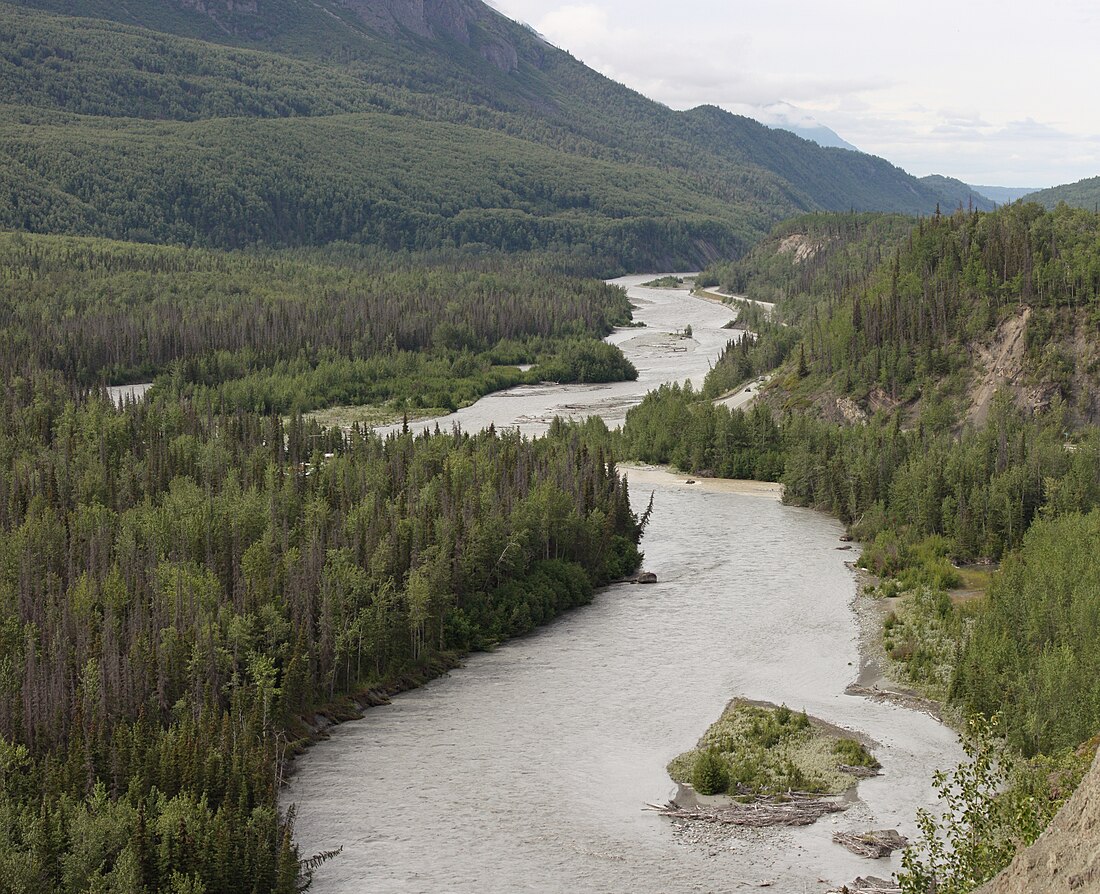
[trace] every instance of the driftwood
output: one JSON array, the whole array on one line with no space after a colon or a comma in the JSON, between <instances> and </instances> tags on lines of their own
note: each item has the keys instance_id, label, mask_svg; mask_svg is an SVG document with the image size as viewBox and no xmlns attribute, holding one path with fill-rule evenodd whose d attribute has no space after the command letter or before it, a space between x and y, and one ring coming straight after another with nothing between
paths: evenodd
<instances>
[{"instance_id":1,"label":"driftwood","mask_svg":"<svg viewBox=\"0 0 1100 894\"><path fill-rule=\"evenodd\" d=\"M886 880L874 877L859 877L853 882L838 889L834 889L826 894L900 894L901 888L891 880Z\"/></svg>"},{"instance_id":2,"label":"driftwood","mask_svg":"<svg viewBox=\"0 0 1100 894\"><path fill-rule=\"evenodd\" d=\"M664 806L646 805L650 809L670 818L702 822L758 828L777 826L803 826L811 824L823 816L846 810L846 806L830 800L807 794L793 793L784 799L768 797L762 797L748 803L736 803L720 806L706 806L682 807L673 800Z\"/></svg>"},{"instance_id":3,"label":"driftwood","mask_svg":"<svg viewBox=\"0 0 1100 894\"><path fill-rule=\"evenodd\" d=\"M907 847L909 843L907 839L899 834L896 829L889 830L875 830L859 834L841 833L835 833L832 838L833 842L840 844L856 855L872 859L889 856L893 851Z\"/></svg>"},{"instance_id":4,"label":"driftwood","mask_svg":"<svg viewBox=\"0 0 1100 894\"><path fill-rule=\"evenodd\" d=\"M882 775L880 769L869 767L845 765L842 764L837 766L837 771L862 779L876 777Z\"/></svg>"}]
</instances>

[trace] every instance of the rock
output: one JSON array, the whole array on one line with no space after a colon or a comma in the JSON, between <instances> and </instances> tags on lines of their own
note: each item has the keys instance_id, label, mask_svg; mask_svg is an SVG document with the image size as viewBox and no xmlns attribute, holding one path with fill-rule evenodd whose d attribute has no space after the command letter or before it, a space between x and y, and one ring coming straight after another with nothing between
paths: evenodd
<instances>
[{"instance_id":1,"label":"rock","mask_svg":"<svg viewBox=\"0 0 1100 894\"><path fill-rule=\"evenodd\" d=\"M695 479L686 479L685 484L689 485L693 485L697 483Z\"/></svg>"},{"instance_id":2,"label":"rock","mask_svg":"<svg viewBox=\"0 0 1100 894\"><path fill-rule=\"evenodd\" d=\"M635 582L639 584L653 584L657 583L657 577L655 573L651 572L642 572L637 575Z\"/></svg>"}]
</instances>

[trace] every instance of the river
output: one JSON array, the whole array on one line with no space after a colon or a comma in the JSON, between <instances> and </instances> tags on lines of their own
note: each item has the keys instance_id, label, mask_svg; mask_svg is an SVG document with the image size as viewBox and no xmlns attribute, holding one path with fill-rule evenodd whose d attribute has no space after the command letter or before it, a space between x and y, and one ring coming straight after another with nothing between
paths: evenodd
<instances>
[{"instance_id":1,"label":"river","mask_svg":"<svg viewBox=\"0 0 1100 894\"><path fill-rule=\"evenodd\" d=\"M917 807L935 805L930 776L961 756L953 734L926 714L843 694L859 669L856 620L850 607L856 584L838 544L842 526L822 514L782 505L774 488L704 480L695 485L660 470L631 469L635 507L654 494L655 511L644 541L645 568L657 572L659 584L609 586L589 605L491 653L471 656L464 668L333 730L331 738L300 757L283 802L298 804L297 832L303 855L343 847L315 876L314 892L712 892L756 887L765 881L781 892L819 891L862 875L888 876L899 860L864 861L831 842L832 832L895 827L912 836ZM664 765L692 745L735 695L782 703L872 737L884 775L861 783L851 809L802 829L771 831L710 830L703 844L686 842L670 821L642 808L676 794ZM535 434L554 413L600 412L613 424L649 389L663 381L701 377L732 333L720 327L733 316L728 308L681 292L639 288L646 276L622 279L648 328L622 330L611 336L639 367L639 382L600 387L549 386L490 396L442 423L516 425ZM687 324L694 329L690 345L667 334Z\"/></svg>"}]
</instances>

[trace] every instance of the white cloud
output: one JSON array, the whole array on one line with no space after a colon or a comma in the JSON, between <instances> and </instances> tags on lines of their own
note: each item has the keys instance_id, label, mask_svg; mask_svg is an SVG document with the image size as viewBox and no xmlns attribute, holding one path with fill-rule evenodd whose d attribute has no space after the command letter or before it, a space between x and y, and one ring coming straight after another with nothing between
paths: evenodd
<instances>
[{"instance_id":1,"label":"white cloud","mask_svg":"<svg viewBox=\"0 0 1100 894\"><path fill-rule=\"evenodd\" d=\"M1100 70L1100 19L1092 2L1068 0L1038 6L1022 0L925 0L920 4L884 0L845 0L832 4L803 0L764 4L695 0L671 4L649 0L588 0L564 4L548 0L494 0L500 10L526 22L594 68L676 109L709 103L735 110L786 102L797 106L853 143L919 174L934 172L1005 185L1046 185L1100 174L1100 106L1092 95Z\"/></svg>"}]
</instances>

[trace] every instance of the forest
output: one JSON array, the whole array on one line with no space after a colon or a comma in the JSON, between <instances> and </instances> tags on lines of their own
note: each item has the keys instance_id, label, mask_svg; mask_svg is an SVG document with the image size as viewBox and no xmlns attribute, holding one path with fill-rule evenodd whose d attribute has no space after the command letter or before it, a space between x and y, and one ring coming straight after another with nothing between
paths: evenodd
<instances>
[{"instance_id":1,"label":"forest","mask_svg":"<svg viewBox=\"0 0 1100 894\"><path fill-rule=\"evenodd\" d=\"M546 257L409 256L340 249L245 254L8 232L0 235L0 336L3 340L0 439L0 861L6 890L33 892L297 892L316 863L296 852L292 813L279 813L278 797L289 759L312 734L306 720L319 710L351 717L355 698L370 689L410 685L450 668L460 656L528 630L591 598L595 588L636 569L641 528L601 426L556 426L534 443L509 432L374 435L369 429L324 428L301 413L339 403L366 403L399 415L424 407L453 408L498 388L526 381L608 381L638 375L619 350L598 338L631 316L623 290L555 272ZM103 385L154 380L148 399L119 407L107 398Z\"/></svg>"},{"instance_id":2,"label":"forest","mask_svg":"<svg viewBox=\"0 0 1100 894\"><path fill-rule=\"evenodd\" d=\"M0 335L9 347L0 360L6 376L23 375L28 368L56 370L72 383L89 387L156 380L164 389L199 400L264 412L293 413L341 404L386 407L396 413L425 408L455 409L499 388L539 380L599 382L636 378L636 372L619 351L598 339L629 319L630 307L623 292L604 283L550 273L538 259L472 259L464 263L383 255L356 258L334 253L248 255L16 233L0 235ZM534 369L521 373L519 364L536 364Z\"/></svg>"},{"instance_id":3,"label":"forest","mask_svg":"<svg viewBox=\"0 0 1100 894\"><path fill-rule=\"evenodd\" d=\"M636 568L641 528L613 459L583 428L558 425L537 442L495 433L374 436L241 409L220 411L172 396L119 409L99 396L78 397L55 372L8 380L0 396L0 767L0 860L7 891L297 892L302 876L290 816L280 816L277 798L287 759L306 730L300 719L343 696L448 667L455 656L521 633L592 597L593 588Z\"/></svg>"}]
</instances>

